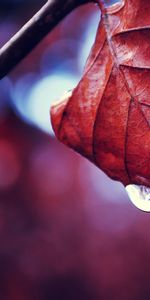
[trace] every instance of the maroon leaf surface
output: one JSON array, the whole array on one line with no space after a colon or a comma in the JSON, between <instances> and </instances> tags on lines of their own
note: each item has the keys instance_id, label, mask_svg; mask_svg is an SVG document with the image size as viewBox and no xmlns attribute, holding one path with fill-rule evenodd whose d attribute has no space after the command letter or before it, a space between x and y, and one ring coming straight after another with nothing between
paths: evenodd
<instances>
[{"instance_id":1,"label":"maroon leaf surface","mask_svg":"<svg viewBox=\"0 0 150 300\"><path fill-rule=\"evenodd\" d=\"M52 107L51 112L52 125L59 140L89 159L113 179L121 181L125 185L132 183L150 186L150 132L149 128L150 124L150 1L146 0L125 0L106 9L101 2L99 5L102 13L101 21L99 25L95 42L85 68L83 76L76 88L62 101Z\"/></svg>"}]
</instances>

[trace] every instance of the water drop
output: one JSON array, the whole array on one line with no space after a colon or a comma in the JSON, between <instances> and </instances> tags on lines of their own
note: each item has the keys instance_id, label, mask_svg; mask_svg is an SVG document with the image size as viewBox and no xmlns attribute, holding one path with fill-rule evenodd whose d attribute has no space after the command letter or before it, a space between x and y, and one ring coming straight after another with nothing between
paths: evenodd
<instances>
[{"instance_id":1,"label":"water drop","mask_svg":"<svg viewBox=\"0 0 150 300\"><path fill-rule=\"evenodd\" d=\"M126 185L126 190L131 201L137 208L145 212L150 212L150 188L146 187L147 186L137 185L128 185L127 187Z\"/></svg>"}]
</instances>

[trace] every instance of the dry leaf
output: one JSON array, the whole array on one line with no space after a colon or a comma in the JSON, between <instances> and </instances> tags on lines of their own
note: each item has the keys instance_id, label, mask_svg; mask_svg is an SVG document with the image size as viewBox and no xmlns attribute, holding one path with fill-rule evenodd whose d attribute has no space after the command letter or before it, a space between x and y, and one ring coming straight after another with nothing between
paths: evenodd
<instances>
[{"instance_id":1,"label":"dry leaf","mask_svg":"<svg viewBox=\"0 0 150 300\"><path fill-rule=\"evenodd\" d=\"M113 179L120 181L125 185L132 183L150 186L150 82L150 0L127 0L106 9L100 4L102 12L102 17L99 25L95 42L87 62L82 79L72 93L60 103L52 107L51 112L52 123L55 132L59 140L89 159Z\"/></svg>"}]
</instances>

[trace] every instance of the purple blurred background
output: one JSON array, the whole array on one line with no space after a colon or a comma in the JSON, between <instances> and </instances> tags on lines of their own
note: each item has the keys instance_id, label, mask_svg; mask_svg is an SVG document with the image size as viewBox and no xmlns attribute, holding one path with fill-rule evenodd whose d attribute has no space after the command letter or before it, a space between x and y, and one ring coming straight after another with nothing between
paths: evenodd
<instances>
[{"instance_id":1,"label":"purple blurred background","mask_svg":"<svg viewBox=\"0 0 150 300\"><path fill-rule=\"evenodd\" d=\"M49 109L52 101L59 99L65 91L73 88L80 79L84 65L94 39L101 12L93 4L81 7L68 16L52 33L48 35L40 45L5 78L0 83L0 228L0 300L135 300L149 300L150 289L149 280L150 258L150 238L147 232L150 225L150 215L139 211L131 204L121 184L110 180L107 176L86 160L59 143L53 135L49 119ZM6 0L0 0L0 47L44 4L44 1Z\"/></svg>"}]
</instances>

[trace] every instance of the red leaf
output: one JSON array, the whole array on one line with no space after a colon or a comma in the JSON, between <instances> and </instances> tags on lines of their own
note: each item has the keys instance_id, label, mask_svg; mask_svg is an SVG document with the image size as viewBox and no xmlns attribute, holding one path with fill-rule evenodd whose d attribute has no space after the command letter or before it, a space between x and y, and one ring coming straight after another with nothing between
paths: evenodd
<instances>
[{"instance_id":1,"label":"red leaf","mask_svg":"<svg viewBox=\"0 0 150 300\"><path fill-rule=\"evenodd\" d=\"M52 123L55 132L60 141L82 154L93 162L113 179L121 181L126 185L130 183L143 184L150 187L150 82L150 1L146 0L126 0L120 4L112 6L106 10L100 5L102 9L102 16L97 33L96 40L88 59L82 79L69 97L59 104L52 107L51 112Z\"/></svg>"}]
</instances>

